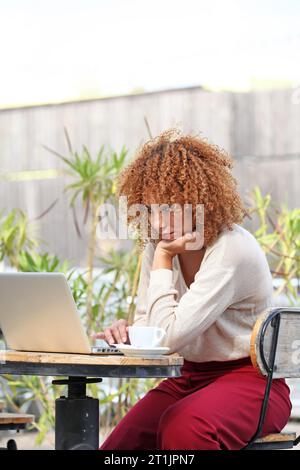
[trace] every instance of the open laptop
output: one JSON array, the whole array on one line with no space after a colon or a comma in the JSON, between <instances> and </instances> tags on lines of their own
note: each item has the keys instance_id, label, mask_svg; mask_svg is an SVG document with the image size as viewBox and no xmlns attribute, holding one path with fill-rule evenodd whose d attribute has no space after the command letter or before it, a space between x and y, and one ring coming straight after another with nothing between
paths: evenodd
<instances>
[{"instance_id":1,"label":"open laptop","mask_svg":"<svg viewBox=\"0 0 300 470\"><path fill-rule=\"evenodd\" d=\"M0 328L3 333L7 348L22 351L53 352L91 354L124 354L115 347L102 340L103 346L92 347L88 337L81 323L79 314L71 291L64 273L46 273L42 272L34 273L13 273L0 273Z\"/></svg>"}]
</instances>

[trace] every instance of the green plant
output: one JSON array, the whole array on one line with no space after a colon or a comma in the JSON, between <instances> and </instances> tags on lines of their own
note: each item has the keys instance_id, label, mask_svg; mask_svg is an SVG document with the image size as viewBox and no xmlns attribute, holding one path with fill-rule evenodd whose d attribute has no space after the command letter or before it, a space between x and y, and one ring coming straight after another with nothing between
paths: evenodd
<instances>
[{"instance_id":1,"label":"green plant","mask_svg":"<svg viewBox=\"0 0 300 470\"><path fill-rule=\"evenodd\" d=\"M258 215L258 227L254 234L261 246L267 254L272 273L274 278L280 278L282 281L281 285L275 289L275 296L284 293L287 297L291 305L295 305L299 303L300 287L300 209L297 208L289 210L285 204L279 209L273 205L269 194L263 196L259 188L255 187L252 193L252 197L254 204L249 213Z\"/></svg>"},{"instance_id":2,"label":"green plant","mask_svg":"<svg viewBox=\"0 0 300 470\"><path fill-rule=\"evenodd\" d=\"M70 207L72 208L74 216L74 220L77 231L80 237L80 231L75 212L75 204L77 199L80 198L85 211L84 225L88 218L89 212L91 212L88 244L87 267L88 276L87 293L87 327L88 333L91 329L93 313L92 309L93 271L95 258L96 240L96 232L98 220L98 209L100 205L107 202L113 198L115 194L115 179L124 164L127 153L126 147L123 147L118 155L115 151L105 152L102 145L95 158L92 157L87 147L83 145L81 152L74 151L67 131L65 128L65 136L67 141L69 156L67 157L47 147L44 147L63 161L67 167L67 172L75 181L65 187L65 191L71 191Z\"/></svg>"},{"instance_id":3,"label":"green plant","mask_svg":"<svg viewBox=\"0 0 300 470\"><path fill-rule=\"evenodd\" d=\"M59 259L56 255L52 255L48 253L42 253L23 251L23 250L19 252L18 270L24 272L53 272L57 271L67 273L69 266L68 260L61 263Z\"/></svg>"},{"instance_id":4,"label":"green plant","mask_svg":"<svg viewBox=\"0 0 300 470\"><path fill-rule=\"evenodd\" d=\"M32 228L25 213L19 209L15 208L5 216L0 212L0 262L7 258L11 266L18 269L20 259L19 255L22 250L27 249L31 250L37 247L37 241L31 234Z\"/></svg>"},{"instance_id":5,"label":"green plant","mask_svg":"<svg viewBox=\"0 0 300 470\"><path fill-rule=\"evenodd\" d=\"M34 422L31 426L39 431L36 440L36 444L41 444L46 436L49 430L54 427L54 405L55 399L59 397L59 393L53 386L49 377L42 377L22 375L23 376L15 376L6 374L2 376L1 384L3 393L7 402L15 412L22 413L22 408L34 400L42 410L39 420Z\"/></svg>"}]
</instances>

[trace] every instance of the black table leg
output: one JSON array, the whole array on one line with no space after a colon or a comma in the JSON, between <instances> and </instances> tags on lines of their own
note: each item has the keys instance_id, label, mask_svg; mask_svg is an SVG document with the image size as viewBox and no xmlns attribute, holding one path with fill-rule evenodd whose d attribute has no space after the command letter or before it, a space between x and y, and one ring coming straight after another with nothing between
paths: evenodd
<instances>
[{"instance_id":1,"label":"black table leg","mask_svg":"<svg viewBox=\"0 0 300 470\"><path fill-rule=\"evenodd\" d=\"M56 400L55 407L55 450L95 450L99 448L99 400L86 396L86 383L101 382L103 379L88 379L81 377L69 377L69 380L54 380L53 384L61 385L68 384L68 397L62 396Z\"/></svg>"}]
</instances>

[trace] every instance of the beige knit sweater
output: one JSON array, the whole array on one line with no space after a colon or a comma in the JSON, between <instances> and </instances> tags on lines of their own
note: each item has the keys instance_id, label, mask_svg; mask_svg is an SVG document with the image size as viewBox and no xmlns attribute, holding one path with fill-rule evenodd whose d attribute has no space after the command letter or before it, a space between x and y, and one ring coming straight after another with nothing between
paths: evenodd
<instances>
[{"instance_id":1,"label":"beige knit sweater","mask_svg":"<svg viewBox=\"0 0 300 470\"><path fill-rule=\"evenodd\" d=\"M137 305L133 325L157 326L164 328L167 334L161 345L170 347L170 353L177 352L187 360L197 362L233 360L249 356L251 332L257 318L263 310L273 305L273 297L272 278L265 254L252 234L239 225L235 224L232 231L225 229L211 246L207 247L204 257L192 283L189 288L185 285L177 254L173 259L173 270L162 268L152 270L152 264L155 247L151 242L147 243L143 253L142 264L137 296Z\"/></svg>"}]
</instances>

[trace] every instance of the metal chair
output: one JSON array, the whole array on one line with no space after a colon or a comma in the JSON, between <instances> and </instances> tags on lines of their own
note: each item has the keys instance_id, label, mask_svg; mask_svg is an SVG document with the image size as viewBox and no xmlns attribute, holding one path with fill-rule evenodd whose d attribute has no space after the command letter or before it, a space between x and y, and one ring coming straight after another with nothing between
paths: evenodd
<instances>
[{"instance_id":1,"label":"metal chair","mask_svg":"<svg viewBox=\"0 0 300 470\"><path fill-rule=\"evenodd\" d=\"M250 354L253 365L260 374L267 377L264 398L262 404L257 430L247 445L241 450L257 450L290 449L297 445L300 441L300 434L297 438L295 433L279 433L266 435L261 437L263 425L267 410L271 386L274 378L300 378L300 308L290 307L273 307L264 311L257 320L252 332Z\"/></svg>"}]
</instances>

